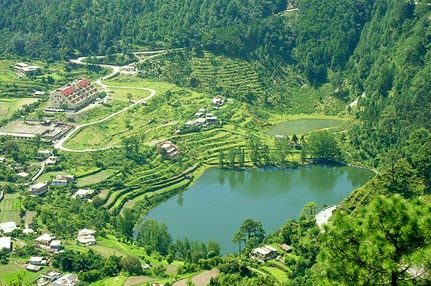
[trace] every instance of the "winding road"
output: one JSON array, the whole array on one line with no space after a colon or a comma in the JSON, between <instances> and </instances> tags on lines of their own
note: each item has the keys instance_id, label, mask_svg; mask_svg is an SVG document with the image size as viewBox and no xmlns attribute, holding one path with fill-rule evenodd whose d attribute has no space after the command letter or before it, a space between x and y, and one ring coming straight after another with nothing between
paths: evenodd
<instances>
[{"instance_id":1,"label":"winding road","mask_svg":"<svg viewBox=\"0 0 431 286\"><path fill-rule=\"evenodd\" d=\"M116 75L120 72L123 67L111 65L101 64L91 64L106 68L109 68L113 70L110 74L100 78L95 83L100 86L104 89L111 87L118 88L126 88L131 89L146 90L150 92L150 95L144 98L139 100L125 108L106 117L105 118L88 123L78 125L73 128L69 133L54 144L54 148L65 151L79 153L100 151L103 150L115 148L116 147L109 147L94 149L86 149L82 150L70 149L62 146L65 142L81 129L85 127L107 121L116 116L139 104L152 98L156 94L155 90L147 88L132 87L126 86L109 86L101 82ZM142 54L152 54L154 55L147 58L148 59L164 53L168 51L150 51L146 52L136 52ZM82 61L87 57L81 57L77 59L71 59L70 62L77 64L87 65L90 64ZM144 59L139 61L144 61L147 59Z\"/></svg>"}]
</instances>

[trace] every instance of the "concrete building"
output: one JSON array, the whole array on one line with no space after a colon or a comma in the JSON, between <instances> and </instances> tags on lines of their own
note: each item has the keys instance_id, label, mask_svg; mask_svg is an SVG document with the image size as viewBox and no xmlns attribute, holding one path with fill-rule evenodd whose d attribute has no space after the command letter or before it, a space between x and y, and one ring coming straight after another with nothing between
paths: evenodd
<instances>
[{"instance_id":1,"label":"concrete building","mask_svg":"<svg viewBox=\"0 0 431 286\"><path fill-rule=\"evenodd\" d=\"M48 184L46 183L38 183L31 185L29 188L30 194L34 196L39 195L41 195L47 192L48 190Z\"/></svg>"},{"instance_id":2,"label":"concrete building","mask_svg":"<svg viewBox=\"0 0 431 286\"><path fill-rule=\"evenodd\" d=\"M65 274L65 275L54 281L52 285L55 286L73 286L79 283L78 276L77 274Z\"/></svg>"},{"instance_id":3,"label":"concrete building","mask_svg":"<svg viewBox=\"0 0 431 286\"><path fill-rule=\"evenodd\" d=\"M80 79L72 82L65 86L50 93L50 102L49 109L71 109L78 110L84 107L94 100L97 97L98 91L96 87L94 87L90 81L86 79Z\"/></svg>"},{"instance_id":4,"label":"concrete building","mask_svg":"<svg viewBox=\"0 0 431 286\"><path fill-rule=\"evenodd\" d=\"M12 251L12 244L11 237L0 237L0 250L4 249L8 252Z\"/></svg>"},{"instance_id":5,"label":"concrete building","mask_svg":"<svg viewBox=\"0 0 431 286\"><path fill-rule=\"evenodd\" d=\"M14 231L15 229L19 229L18 228L15 222L3 222L5 223L0 223L0 231L2 231L4 233L10 233Z\"/></svg>"}]
</instances>

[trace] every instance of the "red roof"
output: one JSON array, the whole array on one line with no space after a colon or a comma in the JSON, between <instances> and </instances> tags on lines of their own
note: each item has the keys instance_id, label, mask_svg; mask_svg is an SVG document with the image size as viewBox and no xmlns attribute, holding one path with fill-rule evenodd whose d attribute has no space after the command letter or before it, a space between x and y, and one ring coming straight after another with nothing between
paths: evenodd
<instances>
[{"instance_id":1,"label":"red roof","mask_svg":"<svg viewBox=\"0 0 431 286\"><path fill-rule=\"evenodd\" d=\"M80 80L77 84L79 88L85 87L86 86L90 84L90 81L86 79L81 79L83 80Z\"/></svg>"},{"instance_id":2,"label":"red roof","mask_svg":"<svg viewBox=\"0 0 431 286\"><path fill-rule=\"evenodd\" d=\"M73 86L68 86L70 87L65 88L60 91L62 95L66 96L72 94L75 90Z\"/></svg>"}]
</instances>

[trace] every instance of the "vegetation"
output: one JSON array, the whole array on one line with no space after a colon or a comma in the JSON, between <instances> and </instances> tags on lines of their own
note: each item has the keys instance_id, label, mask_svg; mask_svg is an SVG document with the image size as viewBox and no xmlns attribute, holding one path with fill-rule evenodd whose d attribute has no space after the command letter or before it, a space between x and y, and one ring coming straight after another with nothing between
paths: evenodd
<instances>
[{"instance_id":1,"label":"vegetation","mask_svg":"<svg viewBox=\"0 0 431 286\"><path fill-rule=\"evenodd\" d=\"M35 230L54 233L66 242L65 251L53 257L52 266L60 270L76 272L84 283L113 283L112 276L125 283L127 275L144 275L167 285L177 279L189 279L198 272L217 267L221 272L209 285L285 285L350 284L429 285L429 241L431 147L430 102L430 1L365 0L229 1L146 1L126 0L91 1L77 0L55 1L24 1L10 0L0 4L0 126L19 118L40 120L44 117L76 124L92 122L105 117L148 95L147 87L158 92L146 105L139 105L107 121L81 128L65 146L77 150L102 148L98 151L80 153L53 151L60 158L57 165L47 167L39 181L46 181L56 174L72 174L78 182L64 188L53 188L43 197L29 197L26 184L31 181L16 174L23 171L32 176L40 169L42 159L36 156L37 150L51 148L38 138L33 142L22 142L3 135L0 142L0 189L6 192L0 204L0 220L29 224ZM350 195L342 204L323 232L315 225L316 203L306 204L298 220L289 220L276 233L267 235L259 222L248 218L239 228L233 239L242 252L221 258L217 242L174 241L164 224L148 220L141 225L134 240L134 229L143 214L166 198L187 188L205 168L295 167L300 164L335 161L357 164L377 169L378 173L368 184ZM79 77L99 78L108 72L98 64L126 65L137 61L141 71L137 77L118 75L104 82L112 92L110 102L72 115L42 113L48 97L30 98L34 90L49 91ZM32 238L15 231L10 235L23 241L12 253L0 252L0 283L15 285L35 283L36 275L21 272L14 263L23 264L31 256L43 253L32 245ZM278 252L279 260L271 260L262 265L249 258L249 250L264 243L276 246L283 243L292 246L292 253ZM85 248L72 242L79 228L95 228L103 244ZM202 108L218 117L218 123L191 127L184 126ZM40 73L18 78L12 66L21 61L40 66ZM180 149L180 155L173 160L167 159L155 145L169 139ZM70 198L74 189L81 186L94 188L94 194L90 201ZM321 120L301 128L284 130L294 119ZM65 60L86 54L89 65L76 65ZM148 56L134 52L144 47L163 50ZM218 94L227 101L215 109L210 100ZM152 265L150 270L140 267L144 263Z\"/></svg>"}]
</instances>

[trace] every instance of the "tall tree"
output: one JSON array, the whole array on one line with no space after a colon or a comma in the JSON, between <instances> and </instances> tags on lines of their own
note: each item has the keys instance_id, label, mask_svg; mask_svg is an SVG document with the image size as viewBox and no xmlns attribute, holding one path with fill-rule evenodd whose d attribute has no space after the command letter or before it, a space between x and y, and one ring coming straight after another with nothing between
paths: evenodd
<instances>
[{"instance_id":1,"label":"tall tree","mask_svg":"<svg viewBox=\"0 0 431 286\"><path fill-rule=\"evenodd\" d=\"M412 281L416 281L421 285L429 284L431 280L427 273L431 267L431 232L431 209L430 205L421 200L407 201L399 195L388 197L377 196L369 205L365 207L355 216L339 212L334 217L331 224L326 226L323 238L322 251L319 258L321 272L328 283L340 285L412 285Z\"/></svg>"}]
</instances>

